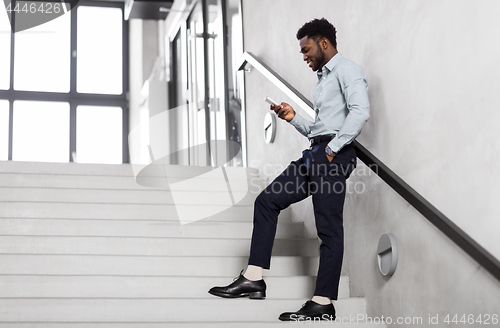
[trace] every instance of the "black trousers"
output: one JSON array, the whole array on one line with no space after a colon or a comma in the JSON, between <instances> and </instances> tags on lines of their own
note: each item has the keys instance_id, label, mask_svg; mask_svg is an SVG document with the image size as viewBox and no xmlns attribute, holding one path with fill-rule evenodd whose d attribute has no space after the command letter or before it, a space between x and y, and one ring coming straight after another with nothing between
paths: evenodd
<instances>
[{"instance_id":1,"label":"black trousers","mask_svg":"<svg viewBox=\"0 0 500 328\"><path fill-rule=\"evenodd\" d=\"M263 190L255 200L254 215L254 222L249 261L249 265L261 266L265 269L270 269L271 254L276 232L278 213L287 207L312 195L315 220L318 236L321 240L320 249L320 260L315 291L314 295L328 297L337 300L344 246L343 233L343 211L346 189L346 181L356 165L356 153L354 147L350 144L343 147L330 163L326 157L325 148L329 141L325 141L303 151L302 157L292 163L270 184Z\"/></svg>"}]
</instances>

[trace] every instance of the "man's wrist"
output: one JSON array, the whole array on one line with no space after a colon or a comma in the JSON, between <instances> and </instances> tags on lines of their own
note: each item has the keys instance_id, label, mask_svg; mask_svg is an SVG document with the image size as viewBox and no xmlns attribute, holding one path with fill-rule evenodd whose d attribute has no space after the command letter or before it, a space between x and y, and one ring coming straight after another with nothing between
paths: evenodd
<instances>
[{"instance_id":1,"label":"man's wrist","mask_svg":"<svg viewBox=\"0 0 500 328\"><path fill-rule=\"evenodd\" d=\"M337 154L328 146L326 146L325 150L326 154L332 157L333 157Z\"/></svg>"},{"instance_id":2,"label":"man's wrist","mask_svg":"<svg viewBox=\"0 0 500 328\"><path fill-rule=\"evenodd\" d=\"M287 120L286 121L290 123L291 122L295 119L296 114L294 110L292 108L293 113L293 117L291 119Z\"/></svg>"}]
</instances>

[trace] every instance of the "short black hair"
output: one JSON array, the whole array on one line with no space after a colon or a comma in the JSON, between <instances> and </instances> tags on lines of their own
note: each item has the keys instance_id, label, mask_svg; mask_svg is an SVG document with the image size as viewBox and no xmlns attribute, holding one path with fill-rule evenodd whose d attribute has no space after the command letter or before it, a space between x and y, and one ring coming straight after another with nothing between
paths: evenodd
<instances>
[{"instance_id":1,"label":"short black hair","mask_svg":"<svg viewBox=\"0 0 500 328\"><path fill-rule=\"evenodd\" d=\"M299 40L306 36L309 38L312 38L317 41L324 37L327 38L334 47L337 48L336 35L336 30L334 26L330 22L324 18L319 19L315 19L308 22L303 25L298 31L296 36L298 41Z\"/></svg>"}]
</instances>

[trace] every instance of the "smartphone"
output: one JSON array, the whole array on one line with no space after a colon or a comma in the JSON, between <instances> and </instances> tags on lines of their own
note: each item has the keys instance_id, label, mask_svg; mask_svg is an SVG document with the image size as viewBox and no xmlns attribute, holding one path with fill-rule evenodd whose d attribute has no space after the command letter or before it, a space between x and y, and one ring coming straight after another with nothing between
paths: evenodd
<instances>
[{"instance_id":1,"label":"smartphone","mask_svg":"<svg viewBox=\"0 0 500 328\"><path fill-rule=\"evenodd\" d=\"M265 100L266 102L272 105L278 106L280 104L276 102L275 101L268 97L266 97Z\"/></svg>"}]
</instances>

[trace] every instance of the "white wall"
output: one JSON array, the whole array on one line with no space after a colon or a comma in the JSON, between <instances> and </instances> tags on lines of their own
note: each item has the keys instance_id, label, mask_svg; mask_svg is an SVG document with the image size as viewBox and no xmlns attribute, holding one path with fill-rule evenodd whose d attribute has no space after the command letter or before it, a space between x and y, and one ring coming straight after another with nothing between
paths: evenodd
<instances>
[{"instance_id":1,"label":"white wall","mask_svg":"<svg viewBox=\"0 0 500 328\"><path fill-rule=\"evenodd\" d=\"M500 29L500 1L446 0L427 1L421 0L310 0L306 2L297 0L243 0L245 50L253 52L307 97L317 78L302 60L294 33L309 19L325 17L337 27L338 50L346 57L362 65L369 79L372 116L358 140L440 210L494 255L500 259L500 241L497 237L500 225L497 215L500 211L500 172L497 168L500 155L500 135L495 130L500 114L496 107L499 102L500 72L496 63L500 55L499 39L496 35ZM437 313L443 314L455 310L476 313L498 310L500 304L492 295L499 294L500 284L496 281L375 176L353 176L352 182L364 182L367 188L365 193L348 195L345 214L347 267L351 276L353 295L365 295L370 299L369 313L395 315ZM268 106L261 100L267 95L282 101L288 101L256 71L247 73L247 120L249 163L256 162L261 169L267 164L284 166L299 156L308 142L286 123L280 124L275 144L265 145L262 139L262 120ZM377 271L375 255L378 238L385 232L394 232L401 248L401 260L395 275L389 279L383 279ZM305 219L311 229L312 215L309 200L292 207L292 217L296 220Z\"/></svg>"}]
</instances>

